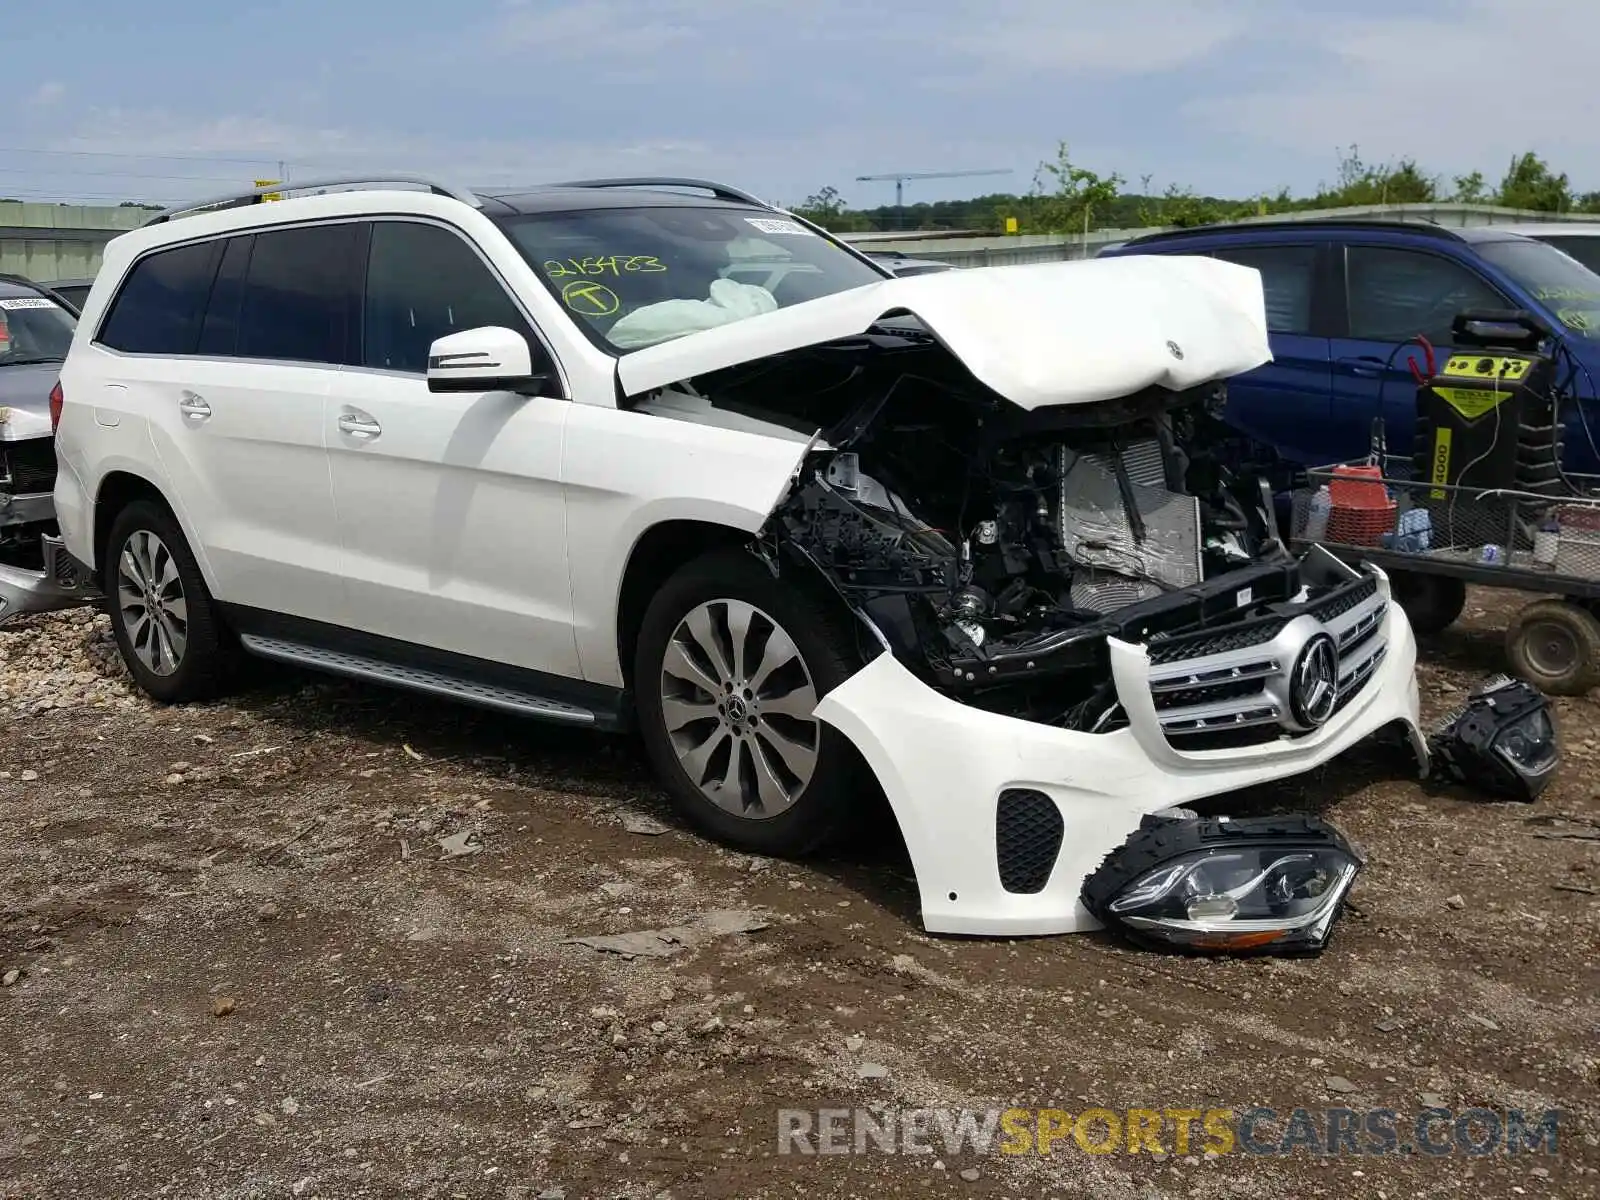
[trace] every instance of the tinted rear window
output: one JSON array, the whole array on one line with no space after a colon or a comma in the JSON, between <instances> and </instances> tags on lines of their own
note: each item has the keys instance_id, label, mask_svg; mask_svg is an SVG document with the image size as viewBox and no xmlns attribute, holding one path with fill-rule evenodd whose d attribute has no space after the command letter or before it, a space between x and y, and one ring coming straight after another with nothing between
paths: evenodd
<instances>
[{"instance_id":1,"label":"tinted rear window","mask_svg":"<svg viewBox=\"0 0 1600 1200\"><path fill-rule=\"evenodd\" d=\"M350 222L256 233L247 271L239 322L237 352L240 357L338 364L344 360L348 317L351 307L353 254L358 234L357 224Z\"/></svg>"},{"instance_id":2,"label":"tinted rear window","mask_svg":"<svg viewBox=\"0 0 1600 1200\"><path fill-rule=\"evenodd\" d=\"M103 323L97 340L109 348L130 353L155 354L193 354L221 247L220 242L210 241L157 252L140 259L126 278Z\"/></svg>"}]
</instances>

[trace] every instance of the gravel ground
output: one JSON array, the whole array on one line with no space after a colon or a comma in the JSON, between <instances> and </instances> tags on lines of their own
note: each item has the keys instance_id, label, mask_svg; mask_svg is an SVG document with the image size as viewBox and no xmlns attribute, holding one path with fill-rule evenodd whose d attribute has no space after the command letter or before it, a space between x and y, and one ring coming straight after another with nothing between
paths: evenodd
<instances>
[{"instance_id":1,"label":"gravel ground","mask_svg":"<svg viewBox=\"0 0 1600 1200\"><path fill-rule=\"evenodd\" d=\"M0 1196L767 1197L1379 1197L1600 1195L1600 1008L1596 1001L1600 868L1597 707L1591 698L1558 702L1566 758L1555 786L1532 808L1416 784L1394 752L1370 749L1270 792L1230 798L1233 813L1304 807L1327 813L1361 842L1370 858L1330 950L1318 960L1192 961L1129 950L1097 935L1007 942L925 936L907 866L891 835L846 857L795 865L728 852L682 830L666 810L633 746L311 676L268 673L225 705L161 709L129 690L102 616L30 617L0 637L0 1019ZM1069 1139L1050 1155L778 1155L778 1109L916 1107L1394 1109L1406 1115L1428 1105L1562 1111L1558 1155L1250 1155L1083 1153ZM1425 647L1424 701L1436 716L1500 661L1499 633L1511 600L1474 595L1462 624ZM570 939L669 928L630 958Z\"/></svg>"}]
</instances>

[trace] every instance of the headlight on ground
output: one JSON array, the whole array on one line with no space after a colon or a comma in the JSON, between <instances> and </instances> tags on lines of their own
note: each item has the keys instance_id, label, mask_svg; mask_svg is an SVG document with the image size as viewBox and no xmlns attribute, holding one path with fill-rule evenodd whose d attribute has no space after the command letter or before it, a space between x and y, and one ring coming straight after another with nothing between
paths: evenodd
<instances>
[{"instance_id":1,"label":"headlight on ground","mask_svg":"<svg viewBox=\"0 0 1600 1200\"><path fill-rule=\"evenodd\" d=\"M1531 684L1501 675L1488 680L1470 693L1467 704L1443 721L1429 741L1436 772L1443 777L1494 795L1525 802L1533 802L1552 779L1560 756L1549 700Z\"/></svg>"},{"instance_id":2,"label":"headlight on ground","mask_svg":"<svg viewBox=\"0 0 1600 1200\"><path fill-rule=\"evenodd\" d=\"M1084 884L1083 901L1093 915L1114 931L1142 945L1201 953L1317 954L1324 948L1363 861L1356 849L1331 824L1309 817L1187 819L1156 816L1109 856Z\"/></svg>"}]
</instances>

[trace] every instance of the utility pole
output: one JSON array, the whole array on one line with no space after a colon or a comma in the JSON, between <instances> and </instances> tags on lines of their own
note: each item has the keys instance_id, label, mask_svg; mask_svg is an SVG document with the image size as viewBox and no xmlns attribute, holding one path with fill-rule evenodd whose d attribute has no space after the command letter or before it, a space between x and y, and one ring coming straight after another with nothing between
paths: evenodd
<instances>
[{"instance_id":1,"label":"utility pole","mask_svg":"<svg viewBox=\"0 0 1600 1200\"><path fill-rule=\"evenodd\" d=\"M904 228L904 185L906 181L1004 175L1013 174L1010 169L970 170L939 172L906 172L865 175L856 177L856 182L881 181L894 181L895 187L896 228Z\"/></svg>"}]
</instances>

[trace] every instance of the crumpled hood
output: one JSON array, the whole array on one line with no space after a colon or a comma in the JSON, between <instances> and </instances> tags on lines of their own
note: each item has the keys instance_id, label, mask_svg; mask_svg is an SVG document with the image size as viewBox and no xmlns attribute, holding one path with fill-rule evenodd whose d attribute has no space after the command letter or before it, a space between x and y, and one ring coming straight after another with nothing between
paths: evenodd
<instances>
[{"instance_id":1,"label":"crumpled hood","mask_svg":"<svg viewBox=\"0 0 1600 1200\"><path fill-rule=\"evenodd\" d=\"M60 375L62 365L59 361L41 364L0 365L0 440L13 440L50 435L49 394Z\"/></svg>"},{"instance_id":2,"label":"crumpled hood","mask_svg":"<svg viewBox=\"0 0 1600 1200\"><path fill-rule=\"evenodd\" d=\"M951 271L890 279L685 336L624 355L617 364L623 394L635 396L720 369L864 333L891 313L911 313L986 386L1024 409L1090 403L1129 395L1154 385L1178 391L1232 376L1271 361L1261 277L1256 269L1205 257L1153 255Z\"/></svg>"}]
</instances>

